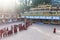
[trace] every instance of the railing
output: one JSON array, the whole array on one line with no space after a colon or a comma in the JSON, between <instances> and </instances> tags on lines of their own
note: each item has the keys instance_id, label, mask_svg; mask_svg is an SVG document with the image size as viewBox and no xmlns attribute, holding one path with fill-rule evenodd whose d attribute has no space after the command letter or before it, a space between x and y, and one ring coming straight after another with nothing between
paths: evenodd
<instances>
[{"instance_id":1,"label":"railing","mask_svg":"<svg viewBox=\"0 0 60 40\"><path fill-rule=\"evenodd\" d=\"M27 14L22 14L22 16L60 16L60 13L25 13Z\"/></svg>"}]
</instances>

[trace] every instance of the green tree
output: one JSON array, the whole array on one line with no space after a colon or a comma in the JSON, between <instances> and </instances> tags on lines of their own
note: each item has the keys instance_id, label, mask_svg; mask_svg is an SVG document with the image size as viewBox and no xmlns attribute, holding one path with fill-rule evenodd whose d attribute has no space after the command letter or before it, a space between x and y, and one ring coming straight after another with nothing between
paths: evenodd
<instances>
[{"instance_id":1,"label":"green tree","mask_svg":"<svg viewBox=\"0 0 60 40\"><path fill-rule=\"evenodd\" d=\"M34 6L38 6L40 4L50 4L51 0L32 0L32 5Z\"/></svg>"},{"instance_id":2,"label":"green tree","mask_svg":"<svg viewBox=\"0 0 60 40\"><path fill-rule=\"evenodd\" d=\"M50 4L51 2L51 0L44 0L45 2L45 4Z\"/></svg>"}]
</instances>

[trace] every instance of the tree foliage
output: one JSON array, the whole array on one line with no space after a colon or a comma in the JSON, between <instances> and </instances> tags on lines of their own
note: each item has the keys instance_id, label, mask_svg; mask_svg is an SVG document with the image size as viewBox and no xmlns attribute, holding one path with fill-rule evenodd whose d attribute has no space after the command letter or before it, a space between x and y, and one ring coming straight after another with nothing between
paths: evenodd
<instances>
[{"instance_id":1,"label":"tree foliage","mask_svg":"<svg viewBox=\"0 0 60 40\"><path fill-rule=\"evenodd\" d=\"M40 4L50 4L51 0L32 0L32 5L37 6Z\"/></svg>"}]
</instances>

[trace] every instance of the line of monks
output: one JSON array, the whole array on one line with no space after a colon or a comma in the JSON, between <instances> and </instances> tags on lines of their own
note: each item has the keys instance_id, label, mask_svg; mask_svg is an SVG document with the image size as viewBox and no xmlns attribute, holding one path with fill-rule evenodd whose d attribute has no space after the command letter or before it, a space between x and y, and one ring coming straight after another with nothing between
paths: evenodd
<instances>
[{"instance_id":1,"label":"line of monks","mask_svg":"<svg viewBox=\"0 0 60 40\"><path fill-rule=\"evenodd\" d=\"M11 24L11 29L7 28L9 27L1 29L0 30L0 38L2 38L10 36L17 33L18 32L23 30L27 30L27 28L31 25L33 24L31 22L27 22L24 24L13 25L13 27Z\"/></svg>"}]
</instances>

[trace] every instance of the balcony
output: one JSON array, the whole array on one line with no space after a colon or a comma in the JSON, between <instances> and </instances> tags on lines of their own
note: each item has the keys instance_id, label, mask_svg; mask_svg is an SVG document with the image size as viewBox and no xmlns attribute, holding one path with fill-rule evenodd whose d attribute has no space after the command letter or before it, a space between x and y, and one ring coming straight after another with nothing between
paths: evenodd
<instances>
[{"instance_id":1,"label":"balcony","mask_svg":"<svg viewBox=\"0 0 60 40\"><path fill-rule=\"evenodd\" d=\"M24 16L60 16L60 12L51 12L53 13L47 12L28 12L21 15Z\"/></svg>"}]
</instances>

